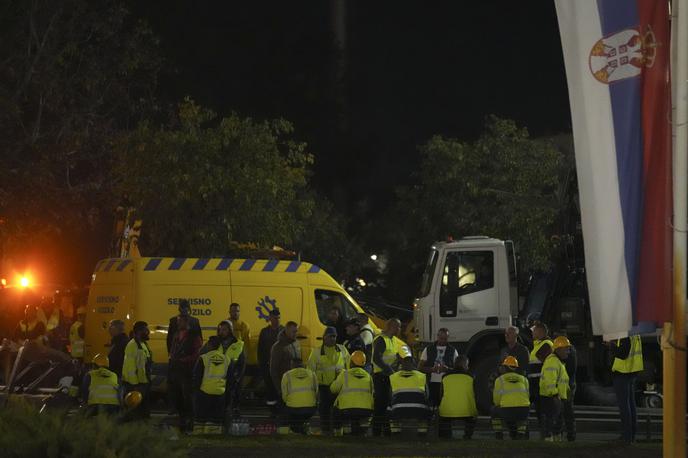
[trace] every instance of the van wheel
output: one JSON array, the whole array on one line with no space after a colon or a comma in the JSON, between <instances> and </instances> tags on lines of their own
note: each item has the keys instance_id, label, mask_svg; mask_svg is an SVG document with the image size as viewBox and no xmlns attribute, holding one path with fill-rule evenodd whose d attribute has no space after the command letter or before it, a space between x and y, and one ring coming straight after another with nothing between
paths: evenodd
<instances>
[{"instance_id":1,"label":"van wheel","mask_svg":"<svg viewBox=\"0 0 688 458\"><path fill-rule=\"evenodd\" d=\"M475 381L474 385L475 389L476 402L479 412L484 415L489 415L492 408L492 395L495 381L498 376L498 354L487 353L487 354L480 355L473 366L474 370Z\"/></svg>"}]
</instances>

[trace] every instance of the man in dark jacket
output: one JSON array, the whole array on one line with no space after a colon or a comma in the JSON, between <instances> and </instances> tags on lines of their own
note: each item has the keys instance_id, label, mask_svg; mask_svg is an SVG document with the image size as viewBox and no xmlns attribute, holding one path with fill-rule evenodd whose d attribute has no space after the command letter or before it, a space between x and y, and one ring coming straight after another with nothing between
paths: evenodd
<instances>
[{"instance_id":1,"label":"man in dark jacket","mask_svg":"<svg viewBox=\"0 0 688 458\"><path fill-rule=\"evenodd\" d=\"M500 362L504 361L507 356L512 356L516 358L518 362L518 367L513 371L525 376L530 357L528 348L518 342L519 330L516 326L510 326L506 328L504 336L505 336L506 346L501 349L499 360Z\"/></svg>"},{"instance_id":2,"label":"man in dark jacket","mask_svg":"<svg viewBox=\"0 0 688 458\"><path fill-rule=\"evenodd\" d=\"M363 341L360 335L360 323L357 317L354 317L346 323L346 327L345 327L347 336L344 345L350 355L355 351L362 351L365 355L366 351L366 346Z\"/></svg>"},{"instance_id":3,"label":"man in dark jacket","mask_svg":"<svg viewBox=\"0 0 688 458\"><path fill-rule=\"evenodd\" d=\"M188 331L202 340L202 333L199 320L191 315L191 308L188 299L180 299L178 309L179 315L170 318L167 337L167 349L169 354L171 348L172 340L176 334L178 322L177 319L178 316L187 316L189 325Z\"/></svg>"},{"instance_id":4,"label":"man in dark jacket","mask_svg":"<svg viewBox=\"0 0 688 458\"><path fill-rule=\"evenodd\" d=\"M124 359L124 352L129 339L125 332L123 320L111 320L109 324L109 332L111 336L111 341L110 350L108 355L109 363L109 370L116 374L120 380L122 376L122 370Z\"/></svg>"},{"instance_id":5,"label":"man in dark jacket","mask_svg":"<svg viewBox=\"0 0 688 458\"><path fill-rule=\"evenodd\" d=\"M439 406L443 375L455 366L456 359L459 355L455 347L449 345L449 332L447 328L440 328L437 333L437 341L425 348L421 354L418 369L428 376L429 398L431 407L435 407Z\"/></svg>"},{"instance_id":6,"label":"man in dark jacket","mask_svg":"<svg viewBox=\"0 0 688 458\"><path fill-rule=\"evenodd\" d=\"M328 310L326 326L335 327L338 333L337 344L343 344L346 338L345 323L342 312L338 306L334 305Z\"/></svg>"},{"instance_id":7,"label":"man in dark jacket","mask_svg":"<svg viewBox=\"0 0 688 458\"><path fill-rule=\"evenodd\" d=\"M182 432L190 431L192 414L192 385L193 369L199 354L202 343L200 337L190 331L189 327L190 317L186 315L180 315L177 319L177 330L172 340L169 356L168 375L168 386L171 405L179 413L179 427Z\"/></svg>"},{"instance_id":8,"label":"man in dark jacket","mask_svg":"<svg viewBox=\"0 0 688 458\"><path fill-rule=\"evenodd\" d=\"M262 329L259 335L257 354L258 362L265 385L266 393L265 392L266 403L271 409L275 408L278 399L277 390L273 383L270 373L270 356L272 347L276 342L279 334L284 328L280 323L280 312L277 307L269 312L269 325Z\"/></svg>"},{"instance_id":9,"label":"man in dark jacket","mask_svg":"<svg viewBox=\"0 0 688 458\"><path fill-rule=\"evenodd\" d=\"M284 330L279 334L277 342L273 346L271 350L270 363L270 373L273 385L277 388L281 399L281 383L283 375L288 371L292 369L292 364L294 360L302 360L300 347L296 341L296 337L298 329L298 324L290 320L286 325Z\"/></svg>"}]
</instances>

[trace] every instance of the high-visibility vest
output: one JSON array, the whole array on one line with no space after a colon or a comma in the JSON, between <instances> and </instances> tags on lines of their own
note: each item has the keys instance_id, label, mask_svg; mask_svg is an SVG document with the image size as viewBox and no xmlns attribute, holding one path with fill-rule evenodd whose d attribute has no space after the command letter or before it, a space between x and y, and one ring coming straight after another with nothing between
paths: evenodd
<instances>
[{"instance_id":1,"label":"high-visibility vest","mask_svg":"<svg viewBox=\"0 0 688 458\"><path fill-rule=\"evenodd\" d=\"M624 359L614 358L612 369L613 372L626 373L632 373L644 371L644 367L642 351L642 343L639 335L634 335L629 337L630 341L630 351L628 357ZM617 342L618 346L620 342L620 338Z\"/></svg>"},{"instance_id":2,"label":"high-visibility vest","mask_svg":"<svg viewBox=\"0 0 688 458\"><path fill-rule=\"evenodd\" d=\"M122 373L122 380L132 385L150 383L148 371L149 363L152 358L151 351L145 342L137 343L136 339L131 339L125 348L125 352Z\"/></svg>"},{"instance_id":3,"label":"high-visibility vest","mask_svg":"<svg viewBox=\"0 0 688 458\"><path fill-rule=\"evenodd\" d=\"M390 382L392 393L392 410L403 408L420 408L427 409L426 390L426 375L421 372L415 370L409 371L402 370L395 373L390 376Z\"/></svg>"},{"instance_id":4,"label":"high-visibility vest","mask_svg":"<svg viewBox=\"0 0 688 458\"><path fill-rule=\"evenodd\" d=\"M412 353L409 346L402 340L395 336L392 338L397 353L401 360L402 359L412 356Z\"/></svg>"},{"instance_id":5,"label":"high-visibility vest","mask_svg":"<svg viewBox=\"0 0 688 458\"><path fill-rule=\"evenodd\" d=\"M60 315L59 311L53 311L48 319L47 318L46 325L46 330L49 331L56 329L59 326L60 322Z\"/></svg>"},{"instance_id":6,"label":"high-visibility vest","mask_svg":"<svg viewBox=\"0 0 688 458\"><path fill-rule=\"evenodd\" d=\"M439 408L439 413L440 417L456 418L477 416L477 411L473 383L473 379L470 375L461 373L449 373L442 378L442 383L443 393Z\"/></svg>"},{"instance_id":7,"label":"high-visibility vest","mask_svg":"<svg viewBox=\"0 0 688 458\"><path fill-rule=\"evenodd\" d=\"M317 402L318 383L315 374L311 370L304 368L297 368L289 370L283 375L281 383L282 397L286 406L294 408L315 407Z\"/></svg>"},{"instance_id":8,"label":"high-visibility vest","mask_svg":"<svg viewBox=\"0 0 688 458\"><path fill-rule=\"evenodd\" d=\"M336 378L339 373L343 370L348 359L348 353L344 346L340 344L336 344L328 356L327 348L323 345L312 350L307 363L309 369L315 373L319 384L329 386Z\"/></svg>"},{"instance_id":9,"label":"high-visibility vest","mask_svg":"<svg viewBox=\"0 0 688 458\"><path fill-rule=\"evenodd\" d=\"M339 393L334 403L340 410L351 409L373 409L374 402L373 395L373 386L372 377L365 369L358 367L342 371L330 386L331 393Z\"/></svg>"},{"instance_id":10,"label":"high-visibility vest","mask_svg":"<svg viewBox=\"0 0 688 458\"><path fill-rule=\"evenodd\" d=\"M70 353L73 358L79 358L83 357L84 353L84 341L79 335L79 328L84 324L79 321L75 321L71 326L69 331L70 349Z\"/></svg>"},{"instance_id":11,"label":"high-visibility vest","mask_svg":"<svg viewBox=\"0 0 688 458\"><path fill-rule=\"evenodd\" d=\"M542 368L542 375L539 384L539 389L540 395L549 397L558 396L563 400L568 399L569 385L569 378L565 367L559 358L553 353L546 358Z\"/></svg>"},{"instance_id":12,"label":"high-visibility vest","mask_svg":"<svg viewBox=\"0 0 688 458\"><path fill-rule=\"evenodd\" d=\"M386 364L391 365L396 361L397 355L397 348L393 337L389 337L383 334L376 337L373 346L373 350L374 352L375 342L379 339L383 339L385 343L385 350L382 356L382 359ZM373 358L373 363L374 373L379 373L383 371L375 362Z\"/></svg>"},{"instance_id":13,"label":"high-visibility vest","mask_svg":"<svg viewBox=\"0 0 688 458\"><path fill-rule=\"evenodd\" d=\"M529 383L527 378L522 375L515 372L509 372L502 375L496 379L493 392L493 402L496 407L530 407Z\"/></svg>"},{"instance_id":14,"label":"high-visibility vest","mask_svg":"<svg viewBox=\"0 0 688 458\"><path fill-rule=\"evenodd\" d=\"M541 340L533 340L533 350L530 352L529 359L528 378L539 378L541 375L542 362L537 358L536 354L544 344L549 344L553 349L553 342L549 339L545 339Z\"/></svg>"},{"instance_id":15,"label":"high-visibility vest","mask_svg":"<svg viewBox=\"0 0 688 458\"><path fill-rule=\"evenodd\" d=\"M35 329L39 322L38 320L32 321L27 324L23 319L19 324L21 330L26 336ZM44 344L43 338L45 336L41 335L36 337L33 341L38 344Z\"/></svg>"},{"instance_id":16,"label":"high-visibility vest","mask_svg":"<svg viewBox=\"0 0 688 458\"><path fill-rule=\"evenodd\" d=\"M238 340L230 345L227 349L224 354L228 357L231 362L236 362L244 351L244 343L242 340Z\"/></svg>"},{"instance_id":17,"label":"high-visibility vest","mask_svg":"<svg viewBox=\"0 0 688 458\"><path fill-rule=\"evenodd\" d=\"M201 355L204 366L203 378L201 383L200 390L209 395L221 395L225 393L226 387L226 378L230 363L230 358L219 349L217 349Z\"/></svg>"},{"instance_id":18,"label":"high-visibility vest","mask_svg":"<svg viewBox=\"0 0 688 458\"><path fill-rule=\"evenodd\" d=\"M105 368L101 368L89 371L90 380L90 384L88 388L88 405L120 405L118 391L119 387L117 374Z\"/></svg>"}]
</instances>

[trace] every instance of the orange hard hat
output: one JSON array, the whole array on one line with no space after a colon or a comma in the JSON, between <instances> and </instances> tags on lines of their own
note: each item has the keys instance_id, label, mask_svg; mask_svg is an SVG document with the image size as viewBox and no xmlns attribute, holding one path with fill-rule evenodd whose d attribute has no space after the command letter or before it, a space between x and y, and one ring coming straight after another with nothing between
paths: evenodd
<instances>
[{"instance_id":1,"label":"orange hard hat","mask_svg":"<svg viewBox=\"0 0 688 458\"><path fill-rule=\"evenodd\" d=\"M518 360L513 356L508 356L503 360L502 365L505 366L513 368L517 368L519 367Z\"/></svg>"},{"instance_id":2,"label":"orange hard hat","mask_svg":"<svg viewBox=\"0 0 688 458\"><path fill-rule=\"evenodd\" d=\"M566 348L571 347L571 344L569 340L566 336L559 336L554 339L553 343L553 347L555 350L559 348Z\"/></svg>"},{"instance_id":3,"label":"orange hard hat","mask_svg":"<svg viewBox=\"0 0 688 458\"><path fill-rule=\"evenodd\" d=\"M131 409L135 408L139 406L142 400L142 394L138 391L132 391L127 393L124 399L124 403L127 407Z\"/></svg>"},{"instance_id":4,"label":"orange hard hat","mask_svg":"<svg viewBox=\"0 0 688 458\"><path fill-rule=\"evenodd\" d=\"M108 356L104 354L98 353L93 357L92 362L94 364L99 367L105 367L105 368L109 367L109 360Z\"/></svg>"},{"instance_id":5,"label":"orange hard hat","mask_svg":"<svg viewBox=\"0 0 688 458\"><path fill-rule=\"evenodd\" d=\"M360 367L365 366L366 362L366 357L365 353L359 350L355 351L351 354L351 363L356 366Z\"/></svg>"}]
</instances>

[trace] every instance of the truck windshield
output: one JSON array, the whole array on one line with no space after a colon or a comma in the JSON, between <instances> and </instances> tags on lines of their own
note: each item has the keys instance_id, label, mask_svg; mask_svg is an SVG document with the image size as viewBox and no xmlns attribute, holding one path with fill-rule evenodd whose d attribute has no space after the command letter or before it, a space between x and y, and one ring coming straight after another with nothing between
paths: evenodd
<instances>
[{"instance_id":1,"label":"truck windshield","mask_svg":"<svg viewBox=\"0 0 688 458\"><path fill-rule=\"evenodd\" d=\"M421 284L418 296L420 298L427 296L430 292L432 282L434 273L436 267L438 256L437 250L433 248L430 253L425 269L422 276Z\"/></svg>"}]
</instances>

